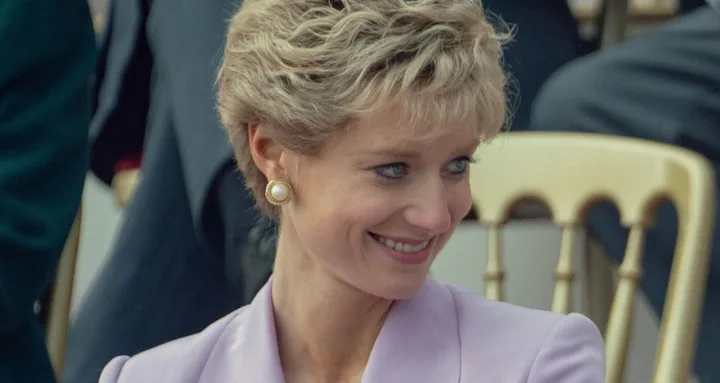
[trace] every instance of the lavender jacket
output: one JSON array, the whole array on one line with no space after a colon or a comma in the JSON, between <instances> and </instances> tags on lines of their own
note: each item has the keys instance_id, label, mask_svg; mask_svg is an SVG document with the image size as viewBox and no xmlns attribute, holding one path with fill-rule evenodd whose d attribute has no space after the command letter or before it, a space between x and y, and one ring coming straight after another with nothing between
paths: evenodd
<instances>
[{"instance_id":1,"label":"lavender jacket","mask_svg":"<svg viewBox=\"0 0 720 383\"><path fill-rule=\"evenodd\" d=\"M523 382L536 383L603 383L605 367L603 339L590 319L578 314L563 315L517 307L509 304L489 301L472 293L428 279L417 295L410 299L396 302L391 310L371 352L361 383L476 383L480 382L497 383ZM219 320L200 333L168 343L130 358L126 356L117 357L108 364L101 375L100 383L284 383L277 347L269 281L250 304Z\"/></svg>"}]
</instances>

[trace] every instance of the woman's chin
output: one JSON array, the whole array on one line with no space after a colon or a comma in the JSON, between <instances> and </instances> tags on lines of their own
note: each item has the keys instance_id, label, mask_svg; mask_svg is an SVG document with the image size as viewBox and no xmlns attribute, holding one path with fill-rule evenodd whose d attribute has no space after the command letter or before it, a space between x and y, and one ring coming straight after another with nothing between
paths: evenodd
<instances>
[{"instance_id":1,"label":"woman's chin","mask_svg":"<svg viewBox=\"0 0 720 383\"><path fill-rule=\"evenodd\" d=\"M411 298L417 294L422 288L428 275L427 273L422 275L406 276L398 278L393 278L392 280L385 283L380 283L375 287L377 290L374 295L390 300L402 300Z\"/></svg>"}]
</instances>

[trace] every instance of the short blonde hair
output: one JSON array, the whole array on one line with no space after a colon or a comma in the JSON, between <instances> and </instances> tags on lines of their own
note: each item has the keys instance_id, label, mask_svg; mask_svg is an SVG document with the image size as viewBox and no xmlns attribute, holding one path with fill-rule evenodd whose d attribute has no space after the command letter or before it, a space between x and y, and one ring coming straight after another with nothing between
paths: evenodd
<instances>
[{"instance_id":1,"label":"short blonde hair","mask_svg":"<svg viewBox=\"0 0 720 383\"><path fill-rule=\"evenodd\" d=\"M394 105L399 106L410 125L426 128L447 129L449 123L470 117L476 119L480 137L486 140L500 132L506 116L506 77L501 65L502 43L508 39L508 34L497 31L487 20L480 0L247 0L231 19L223 59L218 78L218 108L236 155L239 167L261 210L272 215L277 213L264 198L264 190L268 181L252 160L248 139L248 126L252 123L265 123L272 138L290 150L305 155L315 155L329 137L363 117Z\"/></svg>"}]
</instances>

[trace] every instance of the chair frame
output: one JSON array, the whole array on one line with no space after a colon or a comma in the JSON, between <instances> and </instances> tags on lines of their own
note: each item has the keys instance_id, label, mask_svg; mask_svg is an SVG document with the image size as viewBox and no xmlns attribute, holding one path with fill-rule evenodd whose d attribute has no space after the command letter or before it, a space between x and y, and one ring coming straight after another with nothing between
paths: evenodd
<instances>
[{"instance_id":1,"label":"chair frame","mask_svg":"<svg viewBox=\"0 0 720 383\"><path fill-rule=\"evenodd\" d=\"M49 312L47 320L46 343L51 363L57 380L61 381L65 360L73 293L75 273L80 241L82 221L82 204L78 211L58 263L50 304Z\"/></svg>"},{"instance_id":2,"label":"chair frame","mask_svg":"<svg viewBox=\"0 0 720 383\"><path fill-rule=\"evenodd\" d=\"M710 243L715 216L715 174L708 160L694 152L673 146L637 139L595 134L548 132L503 133L491 143L480 147L475 154L482 160L471 166L470 177L474 205L480 222L489 229L488 260L485 273L485 295L491 299L502 300L504 272L501 255L500 229L509 219L513 206L528 198L541 200L549 206L554 222L563 229L562 245L555 272L556 284L551 311L562 313L571 312L572 281L575 275L572 253L575 229L582 225L585 213L595 202L609 200L618 207L622 224L630 230L625 256L619 268L619 279L610 311L605 336L607 347L607 383L621 382L628 350L635 295L642 272L641 266L645 229L651 227L656 208L660 202L667 199L675 203L678 219L678 235L661 325L655 362L653 383L686 381L690 376L706 285Z\"/></svg>"}]
</instances>

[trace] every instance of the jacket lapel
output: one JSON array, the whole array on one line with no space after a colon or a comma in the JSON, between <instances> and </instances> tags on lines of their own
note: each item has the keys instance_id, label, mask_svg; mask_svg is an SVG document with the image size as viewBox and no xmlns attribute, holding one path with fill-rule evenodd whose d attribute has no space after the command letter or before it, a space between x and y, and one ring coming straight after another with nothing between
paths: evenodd
<instances>
[{"instance_id":1,"label":"jacket lapel","mask_svg":"<svg viewBox=\"0 0 720 383\"><path fill-rule=\"evenodd\" d=\"M395 303L385 322L371 353L369 361L362 379L362 383L410 382L417 383L460 382L460 345L458 321L454 299L450 291L429 277L420 292L413 298Z\"/></svg>"},{"instance_id":2,"label":"jacket lapel","mask_svg":"<svg viewBox=\"0 0 720 383\"><path fill-rule=\"evenodd\" d=\"M242 377L240 381L247 382L284 383L283 375L278 352L271 294L271 280L261 290L243 314L229 324L224 334L220 336L219 341L209 359L199 383L225 383L237 377Z\"/></svg>"},{"instance_id":3,"label":"jacket lapel","mask_svg":"<svg viewBox=\"0 0 720 383\"><path fill-rule=\"evenodd\" d=\"M460 346L458 322L454 298L449 290L433 280L428 279L418 294L411 299L395 302L375 343L361 383L411 382L415 383L460 382ZM278 353L271 295L272 279L262 288L245 313L230 323L212 353L201 377L199 383L224 383L231 377L242 377L246 382L285 383Z\"/></svg>"}]
</instances>

